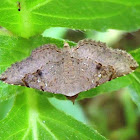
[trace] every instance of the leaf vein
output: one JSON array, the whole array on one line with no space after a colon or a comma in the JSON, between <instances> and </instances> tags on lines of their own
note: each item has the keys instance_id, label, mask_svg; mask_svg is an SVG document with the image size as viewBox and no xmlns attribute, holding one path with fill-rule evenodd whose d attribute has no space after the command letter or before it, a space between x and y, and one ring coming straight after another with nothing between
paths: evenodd
<instances>
[{"instance_id":1,"label":"leaf vein","mask_svg":"<svg viewBox=\"0 0 140 140\"><path fill-rule=\"evenodd\" d=\"M46 4L52 1L53 0L46 0L43 2L38 4L29 10L30 12Z\"/></svg>"},{"instance_id":2,"label":"leaf vein","mask_svg":"<svg viewBox=\"0 0 140 140\"><path fill-rule=\"evenodd\" d=\"M43 128L48 132L50 133L52 137L56 140L58 140L56 136L52 133L50 129L45 125L38 119L38 121Z\"/></svg>"},{"instance_id":3,"label":"leaf vein","mask_svg":"<svg viewBox=\"0 0 140 140\"><path fill-rule=\"evenodd\" d=\"M7 139L8 139L16 134L20 133L26 129L25 127L24 129L22 129L18 131L17 131L11 135L6 138Z\"/></svg>"},{"instance_id":4,"label":"leaf vein","mask_svg":"<svg viewBox=\"0 0 140 140\"><path fill-rule=\"evenodd\" d=\"M64 125L74 130L75 131L77 131L84 136L88 138L90 138L88 136L75 129L75 128L68 125L67 124L60 121L56 120L52 118L51 118L41 115L42 117L47 119L50 120L56 121L56 122ZM86 125L86 127L87 127L87 126Z\"/></svg>"}]
</instances>

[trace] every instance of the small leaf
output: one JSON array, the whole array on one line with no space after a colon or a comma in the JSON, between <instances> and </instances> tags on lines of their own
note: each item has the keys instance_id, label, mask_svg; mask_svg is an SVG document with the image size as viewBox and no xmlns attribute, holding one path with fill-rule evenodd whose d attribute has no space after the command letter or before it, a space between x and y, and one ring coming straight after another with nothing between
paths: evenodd
<instances>
[{"instance_id":1,"label":"small leaf","mask_svg":"<svg viewBox=\"0 0 140 140\"><path fill-rule=\"evenodd\" d=\"M66 27L74 29L92 29L96 30L103 31L107 29L117 29L129 31L135 30L139 29L140 25L140 18L138 18L140 13L140 1L131 1L111 0L107 1L79 0L78 1L74 0L41 0L27 1L21 0L19 5L16 0L12 1L1 1L0 8L0 25L5 28L20 36L27 38L36 34L41 33L47 28L54 27ZM19 10L20 7L20 11Z\"/></svg>"},{"instance_id":2,"label":"small leaf","mask_svg":"<svg viewBox=\"0 0 140 140\"><path fill-rule=\"evenodd\" d=\"M131 95L132 100L135 102L139 109L140 109L140 49L138 49L131 52L131 53L135 59L136 59L139 64L139 68L137 68L135 72L130 75L129 76L130 80L132 81L130 86L129 87Z\"/></svg>"},{"instance_id":3,"label":"small leaf","mask_svg":"<svg viewBox=\"0 0 140 140\"><path fill-rule=\"evenodd\" d=\"M140 111L140 72L137 72L136 70L136 72L130 75L130 78L132 82L130 86L129 85L130 93L131 97L134 102L135 102L139 109Z\"/></svg>"},{"instance_id":4,"label":"small leaf","mask_svg":"<svg viewBox=\"0 0 140 140\"><path fill-rule=\"evenodd\" d=\"M140 66L140 48L135 50L134 50L130 52L132 56L133 56L136 61L137 59L137 61L139 64ZM138 69L137 68L137 70L138 70Z\"/></svg>"},{"instance_id":5,"label":"small leaf","mask_svg":"<svg viewBox=\"0 0 140 140\"><path fill-rule=\"evenodd\" d=\"M74 119L70 116L52 106L45 96L44 95L40 95L37 93L35 93L33 89L26 89L25 93L17 96L14 105L12 109L9 113L6 118L0 121L0 139L40 139L38 138L45 139L53 140L55 139L59 140L64 139L76 139L81 140L85 139L100 140L105 140L105 138L101 136L98 132L90 128L84 124Z\"/></svg>"}]
</instances>

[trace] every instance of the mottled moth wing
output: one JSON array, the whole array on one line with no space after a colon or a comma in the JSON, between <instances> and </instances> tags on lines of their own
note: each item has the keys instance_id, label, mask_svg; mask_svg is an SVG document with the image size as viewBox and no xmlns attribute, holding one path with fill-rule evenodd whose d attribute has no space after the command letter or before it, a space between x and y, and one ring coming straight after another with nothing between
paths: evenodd
<instances>
[{"instance_id":1,"label":"mottled moth wing","mask_svg":"<svg viewBox=\"0 0 140 140\"><path fill-rule=\"evenodd\" d=\"M86 59L91 59L100 65L104 66L105 67L111 66L114 70L116 73L116 77L118 77L129 73L136 69L138 66L137 62L135 61L131 55L124 51L117 49L112 49L107 47L104 43L92 41L93 40L83 40L79 42L77 46L78 46L77 52L78 52L79 57Z\"/></svg>"},{"instance_id":2,"label":"mottled moth wing","mask_svg":"<svg viewBox=\"0 0 140 140\"><path fill-rule=\"evenodd\" d=\"M59 50L55 45L51 45L47 44L49 45L44 45L41 47L37 49L32 52L31 56L24 60L20 62L18 62L14 64L3 73L0 78L2 80L6 83L10 84L21 85L25 85L28 84L23 82L25 76L30 73L34 73L42 67L47 64L51 62L56 62L60 61L61 58L62 60L62 55L60 51Z\"/></svg>"},{"instance_id":3,"label":"mottled moth wing","mask_svg":"<svg viewBox=\"0 0 140 140\"><path fill-rule=\"evenodd\" d=\"M63 61L59 61L61 62L54 62L46 63L45 65L41 65L43 66L35 72L34 73L30 73L26 74L26 75L23 80L25 84L29 87L30 87L44 91L46 91L54 93L60 93L61 86L60 86L62 82L62 78L63 64L62 66Z\"/></svg>"}]
</instances>

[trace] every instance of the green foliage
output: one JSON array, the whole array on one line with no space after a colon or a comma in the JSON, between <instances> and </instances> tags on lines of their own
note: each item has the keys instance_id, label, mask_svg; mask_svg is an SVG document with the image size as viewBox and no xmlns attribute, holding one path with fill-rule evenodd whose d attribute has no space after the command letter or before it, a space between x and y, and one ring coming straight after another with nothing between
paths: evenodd
<instances>
[{"instance_id":1,"label":"green foliage","mask_svg":"<svg viewBox=\"0 0 140 140\"><path fill-rule=\"evenodd\" d=\"M132 99L136 104L138 107L140 111L140 49L138 49L131 52L131 53L133 56L137 61L138 62L139 66L136 70L135 72L130 75L129 76L129 77L131 81L131 85L129 87Z\"/></svg>"},{"instance_id":2,"label":"green foliage","mask_svg":"<svg viewBox=\"0 0 140 140\"><path fill-rule=\"evenodd\" d=\"M21 0L20 3L21 9L22 10L18 11L18 5L17 0L7 0L1 1L0 8L0 25L15 33L20 36L27 38L36 34L43 32L46 28L53 27L66 27L74 29L93 29L103 31L107 29L119 29L129 31L138 29L140 26L140 19L138 18L140 13L140 1L138 0L132 1L134 0L108 0L104 1L100 0L96 1L88 0L58 0L32 0L34 1L28 0Z\"/></svg>"},{"instance_id":3,"label":"green foliage","mask_svg":"<svg viewBox=\"0 0 140 140\"><path fill-rule=\"evenodd\" d=\"M105 138L100 135L94 130L90 128L78 121L72 118L72 117L57 109L56 108L55 106L51 105L47 98L43 95L40 95L36 93L32 90L26 89L25 93L17 96L13 107L9 114L7 116L3 121L0 121L0 139L8 139L6 140L15 139L45 139L53 140L56 139L82 139L90 139L101 140L105 140Z\"/></svg>"},{"instance_id":4,"label":"green foliage","mask_svg":"<svg viewBox=\"0 0 140 140\"><path fill-rule=\"evenodd\" d=\"M133 100L137 105L140 110L140 72L136 72L132 74L131 73L130 77L132 81L132 83L129 88L130 88L131 94Z\"/></svg>"},{"instance_id":5,"label":"green foliage","mask_svg":"<svg viewBox=\"0 0 140 140\"><path fill-rule=\"evenodd\" d=\"M99 31L103 31L107 29L118 29L128 31L137 30L140 26L140 18L138 18L140 13L140 1L126 0L123 1L119 0L108 0L104 1L100 0L96 1L92 0L53 0L36 0L32 1L28 0L21 0L20 5L21 11L18 11L19 6L16 0L7 0L1 1L0 8L0 25L10 31L0 30L0 74L12 64L25 58L30 55L31 51L41 45L50 43L55 44L59 47L63 46L65 40L59 39L54 35L54 38L48 37L44 37L36 34L41 34L46 28L55 27L67 27L73 29L94 29ZM71 105L66 109L64 103L61 108L59 104L51 102L52 96L62 100L66 100L66 97L62 95L57 95L50 93L45 93L24 87L10 85L0 82L0 102L14 98L14 103L12 108L5 118L0 121L0 139L79 139L90 139L99 140L105 139L93 129L90 128L78 120L74 112L71 116L69 111L72 108L76 109ZM123 87L129 86L132 98L139 108L140 110L140 67L134 73L121 77L106 83L98 87L82 93L80 93L77 99L80 100L86 98L90 98L96 95L117 90ZM140 48L131 52L131 53L136 60L140 65ZM76 44L73 41L68 43L72 46ZM60 29L57 33L60 33L59 38L63 34ZM46 36L52 31L46 30ZM10 105L12 106L12 101L10 101ZM57 31L53 30L53 34ZM76 113L80 113L78 109Z\"/></svg>"}]
</instances>

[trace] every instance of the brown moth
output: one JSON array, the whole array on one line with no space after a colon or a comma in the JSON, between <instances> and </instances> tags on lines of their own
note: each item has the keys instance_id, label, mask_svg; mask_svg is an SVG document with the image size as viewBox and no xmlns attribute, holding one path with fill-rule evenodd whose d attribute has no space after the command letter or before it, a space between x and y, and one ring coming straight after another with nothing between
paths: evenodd
<instances>
[{"instance_id":1,"label":"brown moth","mask_svg":"<svg viewBox=\"0 0 140 140\"><path fill-rule=\"evenodd\" d=\"M30 56L26 59L13 65L9 68L1 75L0 80L4 81L5 83L25 86L49 92L62 94L70 98L77 97L77 94L83 91L90 90L88 89L94 88L106 82L118 77L128 74L136 69L138 65L131 55L126 52L121 50L108 48L104 43L92 41L93 40L83 40L78 43L76 47L70 48L69 43L64 43L64 47L60 49L55 45L47 44L40 47L33 51Z\"/></svg>"}]
</instances>

